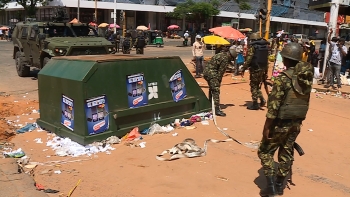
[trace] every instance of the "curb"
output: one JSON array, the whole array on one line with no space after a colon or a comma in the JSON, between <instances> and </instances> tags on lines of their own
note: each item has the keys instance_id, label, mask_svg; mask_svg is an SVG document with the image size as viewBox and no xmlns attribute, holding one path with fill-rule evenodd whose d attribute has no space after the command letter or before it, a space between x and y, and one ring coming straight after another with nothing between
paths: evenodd
<instances>
[{"instance_id":1,"label":"curb","mask_svg":"<svg viewBox=\"0 0 350 197\"><path fill-rule=\"evenodd\" d=\"M337 93L337 90L330 89L326 88L312 88L314 89L318 92L328 92ZM342 94L350 94L350 92L346 91L341 91Z\"/></svg>"}]
</instances>

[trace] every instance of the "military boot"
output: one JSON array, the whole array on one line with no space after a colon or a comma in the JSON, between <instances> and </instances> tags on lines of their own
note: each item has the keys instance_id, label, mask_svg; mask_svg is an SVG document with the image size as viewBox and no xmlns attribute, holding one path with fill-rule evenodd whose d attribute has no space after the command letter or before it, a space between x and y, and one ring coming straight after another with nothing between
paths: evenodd
<instances>
[{"instance_id":1,"label":"military boot","mask_svg":"<svg viewBox=\"0 0 350 197\"><path fill-rule=\"evenodd\" d=\"M284 191L284 187L283 182L284 184L285 177L281 176L277 176L276 181L276 187L275 185L276 193L279 195L283 195Z\"/></svg>"},{"instance_id":2,"label":"military boot","mask_svg":"<svg viewBox=\"0 0 350 197\"><path fill-rule=\"evenodd\" d=\"M266 101L262 95L260 98L260 107L264 107L266 103Z\"/></svg>"},{"instance_id":3,"label":"military boot","mask_svg":"<svg viewBox=\"0 0 350 197\"><path fill-rule=\"evenodd\" d=\"M222 111L221 110L219 107L215 107L215 115L219 116L223 116L223 117L227 115Z\"/></svg>"},{"instance_id":4,"label":"military boot","mask_svg":"<svg viewBox=\"0 0 350 197\"><path fill-rule=\"evenodd\" d=\"M266 176L267 183L267 187L264 189L260 191L260 196L263 197L274 197L276 195L276 191L275 187L274 178L273 176L268 176L267 178Z\"/></svg>"},{"instance_id":5,"label":"military boot","mask_svg":"<svg viewBox=\"0 0 350 197\"><path fill-rule=\"evenodd\" d=\"M252 110L259 110L260 108L257 102L258 101L254 101L252 105L251 106L247 106L247 109Z\"/></svg>"}]
</instances>

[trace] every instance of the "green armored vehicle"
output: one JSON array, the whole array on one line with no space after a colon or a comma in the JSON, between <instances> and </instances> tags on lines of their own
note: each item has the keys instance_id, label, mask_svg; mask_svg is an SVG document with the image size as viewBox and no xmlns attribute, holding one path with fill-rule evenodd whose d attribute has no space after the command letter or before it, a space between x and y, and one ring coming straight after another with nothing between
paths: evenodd
<instances>
[{"instance_id":1,"label":"green armored vehicle","mask_svg":"<svg viewBox=\"0 0 350 197\"><path fill-rule=\"evenodd\" d=\"M30 67L35 67L39 69L43 68L50 59L55 56L67 56L90 55L95 55L108 54L114 52L114 47L111 42L102 37L98 37L97 32L86 23L69 23L68 18L63 10L58 10L54 19L53 22L40 22L33 20L27 19L27 21L17 23L12 34L12 38L14 46L13 59L15 59L17 72L20 77L26 77L30 75Z\"/></svg>"}]
</instances>

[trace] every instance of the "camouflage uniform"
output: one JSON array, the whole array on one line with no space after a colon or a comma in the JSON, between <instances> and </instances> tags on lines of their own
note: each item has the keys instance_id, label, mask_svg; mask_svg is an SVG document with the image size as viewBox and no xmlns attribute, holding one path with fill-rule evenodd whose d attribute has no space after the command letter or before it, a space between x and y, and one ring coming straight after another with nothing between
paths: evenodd
<instances>
[{"instance_id":1,"label":"camouflage uniform","mask_svg":"<svg viewBox=\"0 0 350 197\"><path fill-rule=\"evenodd\" d=\"M119 53L119 51L120 45L119 47L120 43L120 36L118 31L117 34L115 36L115 52Z\"/></svg>"},{"instance_id":2,"label":"camouflage uniform","mask_svg":"<svg viewBox=\"0 0 350 197\"><path fill-rule=\"evenodd\" d=\"M293 80L284 73L281 74L275 79L273 87L268 99L267 106L268 112L267 110L266 118L273 121L269 127L269 135L272 139L267 139L263 138L258 150L258 156L260 159L264 171L264 175L271 181L266 189L259 194L262 196L268 196L267 193L272 192L277 192L277 194L282 195L284 190L283 183L285 178L289 173L291 169L291 165L294 160L294 144L300 132L300 129L302 122L305 118L300 118L300 115L294 115L301 111L298 101L289 105L284 103L296 98L288 95L289 91L303 92L304 100L308 107L312 83L313 73L313 67L309 64L305 62L299 62L296 67L288 68L285 72L293 73L297 68L306 79L293 78ZM278 160L279 164L276 172L274 164L274 153L278 148ZM293 110L281 110L286 106L294 106ZM281 118L282 114L292 117L299 117L293 119ZM274 178L277 173L276 187L274 190ZM304 107L303 109L306 114L308 108ZM299 82L298 87L295 83L295 80Z\"/></svg>"},{"instance_id":3,"label":"camouflage uniform","mask_svg":"<svg viewBox=\"0 0 350 197\"><path fill-rule=\"evenodd\" d=\"M211 103L212 97L213 97L215 107L218 111L220 102L219 98L220 92L220 85L224 74L229 64L232 64L231 61L230 55L226 52L222 52L217 54L212 57L210 61L205 67L203 73L204 78L207 82L209 87L209 99Z\"/></svg>"},{"instance_id":4,"label":"camouflage uniform","mask_svg":"<svg viewBox=\"0 0 350 197\"><path fill-rule=\"evenodd\" d=\"M264 171L265 176L274 176L275 174L274 161L273 157L276 150L280 147L278 154L278 160L279 164L278 168L277 175L285 177L288 173L290 169L290 163L294 160L293 155L294 148L293 147L295 141L300 131L300 127L302 122L301 120L282 120L277 118L279 111L280 106L283 104L283 100L286 92L292 88L291 79L281 73L274 82L273 88L268 98L267 107L268 111L267 112L266 117L274 120L270 128L270 134L274 138L270 140L264 140L263 139L258 151L258 155L261 161Z\"/></svg>"},{"instance_id":5,"label":"camouflage uniform","mask_svg":"<svg viewBox=\"0 0 350 197\"><path fill-rule=\"evenodd\" d=\"M261 90L261 85L267 78L268 65L266 68L262 69L255 69L251 68L249 69L250 73L250 89L252 96L252 100L253 102L257 102L258 98L262 98L263 96ZM249 66L250 67L251 62L254 55L255 50L253 46L250 46L248 49L247 53L246 60L242 69L242 70L246 70Z\"/></svg>"}]
</instances>

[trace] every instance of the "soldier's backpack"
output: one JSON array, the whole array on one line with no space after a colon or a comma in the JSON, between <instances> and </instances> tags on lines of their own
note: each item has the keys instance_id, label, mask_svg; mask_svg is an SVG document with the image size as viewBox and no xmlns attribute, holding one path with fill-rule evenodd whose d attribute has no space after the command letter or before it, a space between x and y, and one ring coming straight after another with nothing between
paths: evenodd
<instances>
[{"instance_id":1,"label":"soldier's backpack","mask_svg":"<svg viewBox=\"0 0 350 197\"><path fill-rule=\"evenodd\" d=\"M137 46L135 47L140 48L144 48L146 43L145 42L145 38L143 36L139 36L138 39Z\"/></svg>"},{"instance_id":2,"label":"soldier's backpack","mask_svg":"<svg viewBox=\"0 0 350 197\"><path fill-rule=\"evenodd\" d=\"M254 54L251 63L250 67L254 69L266 69L268 65L268 59L269 51L268 44L270 43L264 40L259 40L261 41L256 41L251 43L251 44L254 48Z\"/></svg>"},{"instance_id":3,"label":"soldier's backpack","mask_svg":"<svg viewBox=\"0 0 350 197\"><path fill-rule=\"evenodd\" d=\"M127 47L126 48L130 47L130 38L126 37L125 39L124 37L123 46L123 47Z\"/></svg>"},{"instance_id":4,"label":"soldier's backpack","mask_svg":"<svg viewBox=\"0 0 350 197\"><path fill-rule=\"evenodd\" d=\"M292 83L292 88L285 94L285 98L279 110L278 118L283 119L305 119L307 113L309 108L310 93L312 88L314 72L314 67L310 64L306 62L300 62L293 68L289 68L281 73L290 79Z\"/></svg>"}]
</instances>

